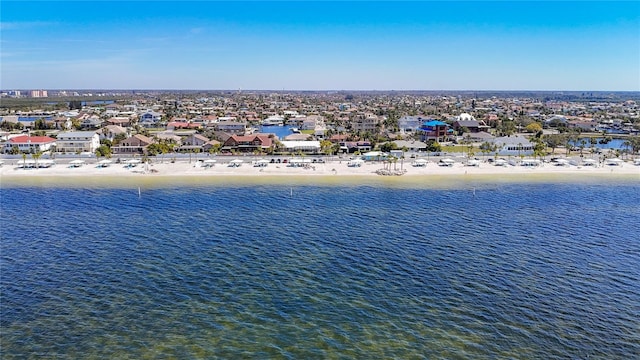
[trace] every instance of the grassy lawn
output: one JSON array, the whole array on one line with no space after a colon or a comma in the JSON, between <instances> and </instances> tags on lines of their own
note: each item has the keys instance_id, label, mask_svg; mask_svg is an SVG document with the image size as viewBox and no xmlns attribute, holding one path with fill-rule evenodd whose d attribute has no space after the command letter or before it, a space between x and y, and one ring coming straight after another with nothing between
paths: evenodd
<instances>
[{"instance_id":1,"label":"grassy lawn","mask_svg":"<svg viewBox=\"0 0 640 360\"><path fill-rule=\"evenodd\" d=\"M454 153L458 152L461 153L465 153L469 150L469 146L459 145L451 145L447 146L442 146L442 152ZM478 152L479 152L479 149L475 148L471 151Z\"/></svg>"}]
</instances>

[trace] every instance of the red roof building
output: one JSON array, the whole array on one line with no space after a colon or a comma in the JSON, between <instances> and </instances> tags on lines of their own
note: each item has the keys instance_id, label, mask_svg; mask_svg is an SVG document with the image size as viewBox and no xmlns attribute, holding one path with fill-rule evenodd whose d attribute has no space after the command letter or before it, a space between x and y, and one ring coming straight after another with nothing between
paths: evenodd
<instances>
[{"instance_id":1,"label":"red roof building","mask_svg":"<svg viewBox=\"0 0 640 360\"><path fill-rule=\"evenodd\" d=\"M56 139L46 136L39 136L22 135L15 137L11 138L5 143L4 152L9 153L16 146L20 152L27 153L31 153L44 152L49 150L55 145Z\"/></svg>"}]
</instances>

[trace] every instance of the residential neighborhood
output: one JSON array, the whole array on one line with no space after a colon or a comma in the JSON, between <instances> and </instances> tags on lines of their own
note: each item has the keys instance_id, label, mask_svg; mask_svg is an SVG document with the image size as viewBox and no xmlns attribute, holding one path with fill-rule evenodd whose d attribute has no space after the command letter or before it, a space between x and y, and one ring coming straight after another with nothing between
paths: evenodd
<instances>
[{"instance_id":1,"label":"residential neighborhood","mask_svg":"<svg viewBox=\"0 0 640 360\"><path fill-rule=\"evenodd\" d=\"M464 152L471 155L485 153L500 155L543 155L556 148L594 152L599 151L597 144L619 139L618 154L639 152L640 111L636 94L568 94L545 92L537 94L451 93L327 92L150 92L90 94L85 101L69 101L67 97L57 99L55 91L50 90L31 102L11 104L16 92L4 92L0 115L1 147L4 154L32 153L93 154L106 157L122 155L156 155L162 153L275 154L358 154L383 148L388 151L398 149L408 152Z\"/></svg>"}]
</instances>

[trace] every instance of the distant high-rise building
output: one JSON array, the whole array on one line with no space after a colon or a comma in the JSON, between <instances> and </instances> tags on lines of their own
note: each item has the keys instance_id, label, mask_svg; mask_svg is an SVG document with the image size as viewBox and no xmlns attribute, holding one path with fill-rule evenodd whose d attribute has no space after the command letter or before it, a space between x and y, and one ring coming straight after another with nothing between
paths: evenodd
<instances>
[{"instance_id":1,"label":"distant high-rise building","mask_svg":"<svg viewBox=\"0 0 640 360\"><path fill-rule=\"evenodd\" d=\"M31 90L29 93L30 97L35 98L49 97L48 96L48 94L47 90Z\"/></svg>"}]
</instances>

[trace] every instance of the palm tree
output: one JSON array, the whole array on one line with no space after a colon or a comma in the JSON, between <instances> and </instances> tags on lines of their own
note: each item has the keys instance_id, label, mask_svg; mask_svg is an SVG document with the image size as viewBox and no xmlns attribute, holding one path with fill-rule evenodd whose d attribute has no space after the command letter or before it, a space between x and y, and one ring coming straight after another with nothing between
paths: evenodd
<instances>
[{"instance_id":1,"label":"palm tree","mask_svg":"<svg viewBox=\"0 0 640 360\"><path fill-rule=\"evenodd\" d=\"M23 162L23 168L26 168L26 160L27 156L26 153L23 152L22 154Z\"/></svg>"},{"instance_id":2,"label":"palm tree","mask_svg":"<svg viewBox=\"0 0 640 360\"><path fill-rule=\"evenodd\" d=\"M34 159L35 163L35 167L38 168L38 159L41 157L42 153L38 151L32 154L32 158Z\"/></svg>"}]
</instances>

